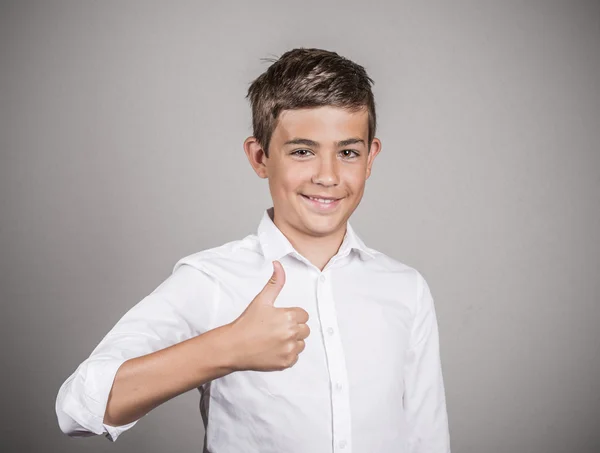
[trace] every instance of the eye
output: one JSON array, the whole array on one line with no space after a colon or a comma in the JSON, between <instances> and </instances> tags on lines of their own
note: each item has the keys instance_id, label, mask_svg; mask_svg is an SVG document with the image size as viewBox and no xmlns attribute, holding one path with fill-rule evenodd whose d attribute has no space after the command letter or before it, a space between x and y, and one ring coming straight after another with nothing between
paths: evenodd
<instances>
[{"instance_id":1,"label":"eye","mask_svg":"<svg viewBox=\"0 0 600 453\"><path fill-rule=\"evenodd\" d=\"M296 155L302 157L308 156L309 154L307 153L311 153L309 150L305 149L299 149L292 152L291 155Z\"/></svg>"},{"instance_id":2,"label":"eye","mask_svg":"<svg viewBox=\"0 0 600 453\"><path fill-rule=\"evenodd\" d=\"M359 155L359 153L357 151L349 149L346 149L341 151L343 157L353 159L358 157Z\"/></svg>"}]
</instances>

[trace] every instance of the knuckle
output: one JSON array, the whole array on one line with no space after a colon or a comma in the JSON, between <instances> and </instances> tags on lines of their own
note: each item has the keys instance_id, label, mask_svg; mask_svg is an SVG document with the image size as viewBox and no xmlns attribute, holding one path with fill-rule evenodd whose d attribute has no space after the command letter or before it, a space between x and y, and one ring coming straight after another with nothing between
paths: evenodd
<instances>
[{"instance_id":1,"label":"knuckle","mask_svg":"<svg viewBox=\"0 0 600 453\"><path fill-rule=\"evenodd\" d=\"M294 357L290 354L288 355L286 355L283 360L283 368L289 368L293 363Z\"/></svg>"},{"instance_id":2,"label":"knuckle","mask_svg":"<svg viewBox=\"0 0 600 453\"><path fill-rule=\"evenodd\" d=\"M307 325L303 324L299 325L298 324L296 338L299 340L303 340L308 336L310 331Z\"/></svg>"},{"instance_id":3,"label":"knuckle","mask_svg":"<svg viewBox=\"0 0 600 453\"><path fill-rule=\"evenodd\" d=\"M287 342L285 348L285 352L286 356L288 356L294 353L294 343L292 342Z\"/></svg>"},{"instance_id":4,"label":"knuckle","mask_svg":"<svg viewBox=\"0 0 600 453\"><path fill-rule=\"evenodd\" d=\"M297 354L293 354L289 359L288 366L289 367L293 366L297 361L298 360L298 356Z\"/></svg>"}]
</instances>

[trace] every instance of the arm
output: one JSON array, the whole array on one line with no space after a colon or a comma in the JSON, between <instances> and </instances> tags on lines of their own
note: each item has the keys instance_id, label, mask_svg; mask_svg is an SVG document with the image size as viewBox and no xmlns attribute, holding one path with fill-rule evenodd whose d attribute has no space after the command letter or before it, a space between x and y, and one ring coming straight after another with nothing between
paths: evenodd
<instances>
[{"instance_id":1,"label":"arm","mask_svg":"<svg viewBox=\"0 0 600 453\"><path fill-rule=\"evenodd\" d=\"M161 404L181 394L234 371L231 347L231 329L229 325L225 325L198 336L153 353L126 361L119 369L109 395L103 423L115 427L125 425L139 419ZM203 359L196 361L189 358L201 358Z\"/></svg>"},{"instance_id":2,"label":"arm","mask_svg":"<svg viewBox=\"0 0 600 453\"><path fill-rule=\"evenodd\" d=\"M210 327L216 306L219 289L217 283L208 275L190 266L184 265L179 267L152 293L128 311L116 324L89 356L61 386L56 403L56 412L61 430L70 436L77 437L103 434L113 441L123 432L137 424L137 415L148 412L154 404L191 386L194 380L200 381L226 371L226 365L217 359L216 353L220 347L223 330L200 338ZM183 369L171 371L178 376L174 383L161 382L157 390L149 389L145 375L141 378L142 386L136 386L137 371L154 373L153 380L160 380L160 366L183 362L183 354L195 354L200 359L206 354L207 361L201 360L203 369L197 369L189 376L182 380ZM131 399L121 401L122 391L129 392L132 384L136 389ZM107 414L108 401L113 382L115 387ZM132 409L130 404L142 404L139 409ZM171 346L193 339L177 348ZM128 425L115 426L127 421L131 421ZM215 348L212 353L208 352L210 348Z\"/></svg>"},{"instance_id":3,"label":"arm","mask_svg":"<svg viewBox=\"0 0 600 453\"><path fill-rule=\"evenodd\" d=\"M436 315L432 295L425 279L419 273L418 278L418 295L416 312L411 335L411 341L407 356L405 368L405 384L404 407L408 422L412 429L412 433L409 443L411 453L431 452L440 453L450 453L450 447L447 411L439 348L439 336Z\"/></svg>"},{"instance_id":4,"label":"arm","mask_svg":"<svg viewBox=\"0 0 600 453\"><path fill-rule=\"evenodd\" d=\"M56 410L61 430L72 436L87 436L104 433L113 442L124 431L134 426L141 417L160 404L186 391L229 373L241 370L270 371L286 369L296 363L298 356L305 346L304 339L311 333L307 325L308 313L299 307L285 308L274 307L274 302L285 282L285 273L281 264L274 264L274 273L263 289L248 305L242 314L233 322L211 330L219 292L218 285L207 275L189 266L182 266L154 292L133 308L123 317L60 389L56 405Z\"/></svg>"}]
</instances>

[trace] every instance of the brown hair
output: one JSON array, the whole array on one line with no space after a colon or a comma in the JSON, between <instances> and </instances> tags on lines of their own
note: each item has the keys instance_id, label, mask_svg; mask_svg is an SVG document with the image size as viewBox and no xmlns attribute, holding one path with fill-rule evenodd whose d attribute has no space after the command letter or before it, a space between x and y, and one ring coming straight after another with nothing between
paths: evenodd
<instances>
[{"instance_id":1,"label":"brown hair","mask_svg":"<svg viewBox=\"0 0 600 453\"><path fill-rule=\"evenodd\" d=\"M285 52L278 60L266 59L274 62L268 69L251 83L247 94L252 110L253 134L262 147L267 157L271 136L276 127L278 115L284 110L325 106L333 106L355 111L367 106L369 127L368 143L369 147L375 134L376 126L375 102L371 87L374 83L363 67L331 51L312 48L298 48Z\"/></svg>"}]
</instances>

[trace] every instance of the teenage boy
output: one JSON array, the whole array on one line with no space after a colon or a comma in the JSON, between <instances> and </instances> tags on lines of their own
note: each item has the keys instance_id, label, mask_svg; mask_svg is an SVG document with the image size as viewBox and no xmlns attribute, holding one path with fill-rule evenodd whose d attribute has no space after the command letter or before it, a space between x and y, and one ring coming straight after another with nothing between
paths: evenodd
<instances>
[{"instance_id":1,"label":"teenage boy","mask_svg":"<svg viewBox=\"0 0 600 453\"><path fill-rule=\"evenodd\" d=\"M204 452L345 453L450 452L448 424L439 350L438 330L432 295L420 272L365 245L347 221L359 203L381 144L375 135L376 119L371 79L363 67L330 51L301 48L286 52L249 86L248 96L252 109L254 135L244 141L245 154L257 175L268 180L273 206L264 212L257 234L185 257L176 263L172 274L153 292L127 312L59 390L56 407L60 428L70 436L105 435L113 441L152 409L182 393L198 387L201 395L201 412L206 431Z\"/></svg>"}]
</instances>

